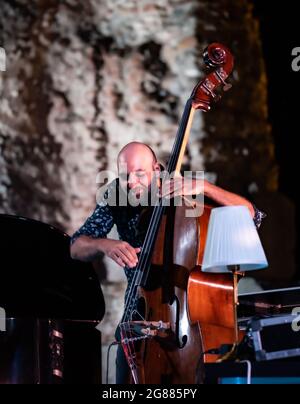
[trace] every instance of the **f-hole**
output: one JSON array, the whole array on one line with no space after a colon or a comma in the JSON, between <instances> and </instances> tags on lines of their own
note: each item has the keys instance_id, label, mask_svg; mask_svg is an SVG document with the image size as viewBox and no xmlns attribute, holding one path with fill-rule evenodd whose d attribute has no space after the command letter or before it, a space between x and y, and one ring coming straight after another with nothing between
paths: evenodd
<instances>
[{"instance_id":1,"label":"f-hole","mask_svg":"<svg viewBox=\"0 0 300 404\"><path fill-rule=\"evenodd\" d=\"M175 327L176 327L175 331L176 339L176 343L179 349L180 349L184 348L186 344L188 339L187 335L180 337L180 315L180 303L177 297L178 296L175 296L176 312L176 323Z\"/></svg>"}]
</instances>

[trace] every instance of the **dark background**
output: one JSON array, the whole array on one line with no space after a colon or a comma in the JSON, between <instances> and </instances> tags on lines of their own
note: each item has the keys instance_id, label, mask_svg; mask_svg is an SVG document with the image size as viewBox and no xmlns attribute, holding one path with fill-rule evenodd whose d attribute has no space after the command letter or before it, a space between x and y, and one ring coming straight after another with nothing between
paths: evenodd
<instances>
[{"instance_id":1,"label":"dark background","mask_svg":"<svg viewBox=\"0 0 300 404\"><path fill-rule=\"evenodd\" d=\"M279 191L288 197L295 203L296 211L296 269L294 280L300 280L299 262L300 258L299 233L299 209L300 205L298 187L298 172L299 152L298 148L299 140L299 112L300 72L293 72L291 65L293 59L292 48L300 46L299 23L300 8L295 1L288 0L283 3L254 0L254 13L259 18L262 43L266 66L268 81L269 120L272 126L272 133L275 145L276 159L279 166Z\"/></svg>"}]
</instances>

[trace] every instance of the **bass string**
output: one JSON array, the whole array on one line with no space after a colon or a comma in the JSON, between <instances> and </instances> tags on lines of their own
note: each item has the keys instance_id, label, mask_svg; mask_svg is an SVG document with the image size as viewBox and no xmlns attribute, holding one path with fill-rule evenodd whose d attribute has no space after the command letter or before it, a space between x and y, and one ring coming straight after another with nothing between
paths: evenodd
<instances>
[{"instance_id":1,"label":"bass string","mask_svg":"<svg viewBox=\"0 0 300 404\"><path fill-rule=\"evenodd\" d=\"M145 239L139 263L135 270L135 274L130 287L125 304L125 309L124 314L122 318L122 322L130 320L128 315L131 310L131 306L135 303L137 292L136 286L139 285L143 277L146 282L149 275L150 268L147 261L149 260L151 252L161 219L163 208L161 205L161 199L160 199L154 209ZM179 152L182 141L182 136L184 135L184 131L180 130L179 136L177 137L178 141L175 142L169 163L167 169L169 173L174 171ZM187 108L185 108L185 112L187 112L183 118L184 122L188 117L189 111L186 111ZM142 270L146 268L146 273Z\"/></svg>"},{"instance_id":2,"label":"bass string","mask_svg":"<svg viewBox=\"0 0 300 404\"><path fill-rule=\"evenodd\" d=\"M137 295L137 290L136 286L138 286L142 280L146 283L148 278L150 269L148 263L154 243L163 212L162 199L160 198L156 204L153 211L143 245L139 263L135 269L134 274L125 303L125 307L124 314L121 322L130 320L128 315L131 310L131 307L135 302ZM167 171L170 175L175 169L181 148L186 126L190 112L193 99L189 98L186 104L176 138L172 150L170 159L168 163Z\"/></svg>"},{"instance_id":3,"label":"bass string","mask_svg":"<svg viewBox=\"0 0 300 404\"><path fill-rule=\"evenodd\" d=\"M171 157L168 163L167 172L170 174L174 172L178 160L182 145L185 134L185 131L190 114L192 103L191 97L187 102L185 106L180 125L176 137L171 154ZM156 220L153 227L149 226L151 233L151 229L154 229L150 235L151 239L149 241L150 249L149 247L148 252L151 252L154 245L154 243L163 212L164 206L161 206L161 198L160 201L160 206ZM147 280L149 275L150 267L146 261L144 266L142 266L140 280L143 280L144 284ZM150 253L146 254L146 259L150 259Z\"/></svg>"},{"instance_id":4,"label":"bass string","mask_svg":"<svg viewBox=\"0 0 300 404\"><path fill-rule=\"evenodd\" d=\"M136 288L142 280L143 272L142 268L144 268L147 262L150 249L154 237L154 227L157 228L160 221L160 213L159 206L160 205L156 206L151 218L151 221L149 227L149 231L147 232L144 244L142 248L142 252L140 257L140 261L135 269L134 277L133 278L126 298L124 314L122 318L122 322L130 320L128 315L131 310L131 306L135 303L136 295L137 293Z\"/></svg>"}]
</instances>

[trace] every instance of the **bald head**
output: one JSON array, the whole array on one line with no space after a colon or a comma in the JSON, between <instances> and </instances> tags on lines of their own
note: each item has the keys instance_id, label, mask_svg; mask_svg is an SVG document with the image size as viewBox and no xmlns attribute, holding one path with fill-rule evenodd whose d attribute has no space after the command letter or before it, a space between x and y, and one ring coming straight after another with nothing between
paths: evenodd
<instances>
[{"instance_id":1,"label":"bald head","mask_svg":"<svg viewBox=\"0 0 300 404\"><path fill-rule=\"evenodd\" d=\"M148 190L153 180L155 171L159 171L159 165L157 162L155 154L149 146L140 142L131 142L122 148L118 156L118 164L119 178L122 186L126 186L140 196Z\"/></svg>"},{"instance_id":2,"label":"bald head","mask_svg":"<svg viewBox=\"0 0 300 404\"><path fill-rule=\"evenodd\" d=\"M157 160L156 156L154 152L151 148L151 147L143 143L134 141L136 142L131 142L124 146L119 153L117 159L118 165L121 163L128 163L135 155L139 155L147 159L151 159L153 164L155 164Z\"/></svg>"}]
</instances>

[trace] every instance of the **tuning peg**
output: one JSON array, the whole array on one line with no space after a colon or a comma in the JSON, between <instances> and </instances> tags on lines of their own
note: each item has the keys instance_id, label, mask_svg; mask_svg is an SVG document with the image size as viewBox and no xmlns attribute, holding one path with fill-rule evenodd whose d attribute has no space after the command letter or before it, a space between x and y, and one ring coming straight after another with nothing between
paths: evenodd
<instances>
[{"instance_id":1,"label":"tuning peg","mask_svg":"<svg viewBox=\"0 0 300 404\"><path fill-rule=\"evenodd\" d=\"M224 87L223 86L223 91L225 92L231 89L232 88L232 84L226 82L223 78L221 74L217 71L215 71L215 73L218 78L222 83Z\"/></svg>"},{"instance_id":2,"label":"tuning peg","mask_svg":"<svg viewBox=\"0 0 300 404\"><path fill-rule=\"evenodd\" d=\"M212 91L209 87L209 82L203 82L202 85L203 88L210 94L214 101L216 101L216 102L220 100L221 96L219 95L218 95Z\"/></svg>"},{"instance_id":3,"label":"tuning peg","mask_svg":"<svg viewBox=\"0 0 300 404\"><path fill-rule=\"evenodd\" d=\"M232 88L232 84L228 83L224 81L223 83L224 85L223 89L224 91L225 92L231 89Z\"/></svg>"}]
</instances>

